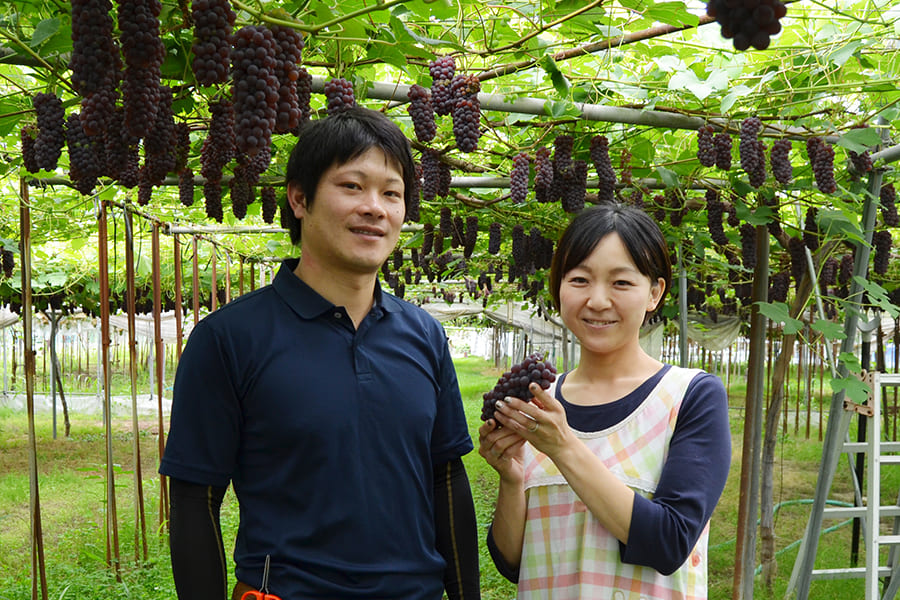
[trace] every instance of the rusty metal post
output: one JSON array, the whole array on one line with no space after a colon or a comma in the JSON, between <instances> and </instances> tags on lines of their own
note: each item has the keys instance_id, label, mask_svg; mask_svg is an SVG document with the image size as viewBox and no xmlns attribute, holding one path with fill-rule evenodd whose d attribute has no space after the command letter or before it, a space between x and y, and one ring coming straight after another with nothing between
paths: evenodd
<instances>
[{"instance_id":1,"label":"rusty metal post","mask_svg":"<svg viewBox=\"0 0 900 600\"><path fill-rule=\"evenodd\" d=\"M239 269L240 267L239 276L239 294L242 295L244 294L244 257L241 255L239 255Z\"/></svg>"},{"instance_id":2,"label":"rusty metal post","mask_svg":"<svg viewBox=\"0 0 900 600\"><path fill-rule=\"evenodd\" d=\"M192 238L193 260L192 286L193 306L193 318L195 327L199 321L199 310L200 306L199 293L199 279L198 236L194 235Z\"/></svg>"},{"instance_id":3,"label":"rusty metal post","mask_svg":"<svg viewBox=\"0 0 900 600\"><path fill-rule=\"evenodd\" d=\"M211 249L213 250L210 263L211 267L211 283L210 285L211 295L210 309L212 313L218 308L217 285L217 249L214 244Z\"/></svg>"},{"instance_id":4,"label":"rusty metal post","mask_svg":"<svg viewBox=\"0 0 900 600\"><path fill-rule=\"evenodd\" d=\"M160 227L159 223L154 222L152 230L152 259L153 281L153 307L156 389L158 416L158 442L159 460L163 456L165 445L165 427L163 413L163 392L164 362L165 358L162 334L161 316L162 310L161 294ZM168 529L169 517L169 505L167 477L160 473L159 523Z\"/></svg>"},{"instance_id":5,"label":"rusty metal post","mask_svg":"<svg viewBox=\"0 0 900 600\"><path fill-rule=\"evenodd\" d=\"M29 451L30 511L32 574L32 599L37 600L40 587L40 598L47 600L48 592L43 541L39 489L39 475L37 465L37 450L34 409L35 360L33 346L33 311L31 287L31 224L28 185L23 178L20 182L20 265L22 289L21 316L23 323L24 365L25 369Z\"/></svg>"},{"instance_id":6,"label":"rusty metal post","mask_svg":"<svg viewBox=\"0 0 900 600\"><path fill-rule=\"evenodd\" d=\"M146 562L149 553L146 538L146 523L142 481L139 427L137 409L137 350L136 327L134 246L133 227L133 218L131 210L126 207L124 211L126 242L125 246L126 254L127 321L128 333L129 370L132 401L132 419L133 441L135 516L134 539L134 549L135 563L140 561L139 547L143 549L143 558Z\"/></svg>"},{"instance_id":7,"label":"rusty metal post","mask_svg":"<svg viewBox=\"0 0 900 600\"><path fill-rule=\"evenodd\" d=\"M250 265L250 289L251 291L255 290L255 262L251 262Z\"/></svg>"},{"instance_id":8,"label":"rusty metal post","mask_svg":"<svg viewBox=\"0 0 900 600\"><path fill-rule=\"evenodd\" d=\"M183 310L182 305L183 301L182 290L183 281L181 248L179 236L175 233L173 236L173 248L175 287L174 303L175 307L176 345L176 359L180 359L183 346L183 326L182 322L183 316Z\"/></svg>"},{"instance_id":9,"label":"rusty metal post","mask_svg":"<svg viewBox=\"0 0 900 600\"><path fill-rule=\"evenodd\" d=\"M107 497L106 526L106 558L108 565L114 568L117 581L121 580L118 529L116 503L114 462L112 448L110 369L109 351L110 347L110 325L108 253L107 201L101 201L99 205L98 228L98 247L101 320L101 348L104 418L106 445L106 493Z\"/></svg>"}]
</instances>

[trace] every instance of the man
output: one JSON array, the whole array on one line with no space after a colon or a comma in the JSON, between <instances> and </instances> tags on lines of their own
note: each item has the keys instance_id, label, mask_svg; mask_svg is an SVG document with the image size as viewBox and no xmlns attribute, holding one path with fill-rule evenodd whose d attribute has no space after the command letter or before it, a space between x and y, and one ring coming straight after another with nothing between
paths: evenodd
<instances>
[{"instance_id":1,"label":"man","mask_svg":"<svg viewBox=\"0 0 900 600\"><path fill-rule=\"evenodd\" d=\"M473 448L443 327L422 310L381 290L376 274L395 247L415 183L415 170L406 136L381 113L360 107L310 123L301 131L287 167L287 207L284 216L293 243L301 245L301 259L286 259L272 284L241 297L201 321L190 335L176 373L171 427L160 471L171 478L171 554L178 598L223 600L227 588L225 555L219 524L219 509L227 484L232 483L240 506L240 520L234 554L238 582L231 594L237 600L244 591L265 587L282 599L440 599L445 588L450 598L479 598L478 552L474 507L461 457Z\"/></svg>"}]
</instances>

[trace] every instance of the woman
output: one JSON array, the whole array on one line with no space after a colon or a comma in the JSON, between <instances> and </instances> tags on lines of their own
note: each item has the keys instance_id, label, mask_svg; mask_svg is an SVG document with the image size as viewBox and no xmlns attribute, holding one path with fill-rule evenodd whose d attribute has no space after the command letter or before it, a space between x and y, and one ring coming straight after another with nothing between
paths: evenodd
<instances>
[{"instance_id":1,"label":"woman","mask_svg":"<svg viewBox=\"0 0 900 600\"><path fill-rule=\"evenodd\" d=\"M575 217L560 239L551 269L551 294L562 319L581 344L581 362L546 391L532 383L533 402L507 397L479 430L480 453L500 476L498 500L487 543L499 571L518 585L518 598L657 600L706 598L708 522L727 480L731 454L726 392L719 378L701 371L663 364L646 353L639 344L640 326L659 308L671 282L671 265L664 237L655 222L639 209L606 203L586 210Z\"/></svg>"}]
</instances>

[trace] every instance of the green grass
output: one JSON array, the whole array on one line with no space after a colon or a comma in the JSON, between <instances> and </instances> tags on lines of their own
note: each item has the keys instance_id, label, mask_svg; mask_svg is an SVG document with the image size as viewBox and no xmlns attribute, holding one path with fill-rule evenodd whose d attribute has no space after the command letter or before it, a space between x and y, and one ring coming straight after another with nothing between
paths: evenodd
<instances>
[{"instance_id":1,"label":"green grass","mask_svg":"<svg viewBox=\"0 0 900 600\"><path fill-rule=\"evenodd\" d=\"M175 597L164 531L159 532L156 419L148 416L141 421L140 432L148 549L148 559L135 555L132 439L130 419L116 420L112 435L121 563L118 575L106 565L105 526L106 521L104 429L98 415L72 415L72 437L52 440L49 414L39 414L36 426L44 547L50 599L105 600L111 598L166 599ZM0 600L19 600L31 593L31 568L27 423L24 414L0 408ZM806 502L813 497L821 452L816 423L809 441L805 439L802 420L799 434L793 433L793 420L778 441L775 474L775 503L783 503L776 517L778 572L771 594L756 577L755 598L782 598L798 550L790 545L801 538L811 509ZM731 599L740 477L740 459L744 414L735 407L731 413L733 437L732 469L723 497L713 517L710 538L710 599ZM474 451L464 458L471 483L480 531L483 599L507 600L515 596L515 587L496 573L484 545L484 535L492 515L496 490L496 474ZM483 392L492 387L500 373L482 359L470 357L456 361L470 431L476 440ZM816 567L849 568L851 527L844 525L821 537ZM810 597L857 600L863 596L863 580L813 582ZM233 543L238 517L237 502L230 491L223 504L222 521L227 546ZM853 501L845 459L840 462L830 498ZM893 503L900 488L900 476L888 470L882 480L883 503ZM732 407L743 406L743 398L732 388Z\"/></svg>"}]
</instances>

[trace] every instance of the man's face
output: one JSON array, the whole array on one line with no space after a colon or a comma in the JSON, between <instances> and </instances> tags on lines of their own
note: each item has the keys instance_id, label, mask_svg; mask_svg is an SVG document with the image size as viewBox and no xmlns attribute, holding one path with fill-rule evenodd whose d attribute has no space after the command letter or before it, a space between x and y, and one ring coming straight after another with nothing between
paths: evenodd
<instances>
[{"instance_id":1,"label":"man's face","mask_svg":"<svg viewBox=\"0 0 900 600\"><path fill-rule=\"evenodd\" d=\"M296 218L301 219L301 243L302 261L323 271L361 274L377 272L393 250L397 242L405 214L403 177L400 169L381 149L373 147L348 163L330 166L321 177L311 210L307 206L306 199L297 185L289 185L288 198Z\"/></svg>"}]
</instances>

